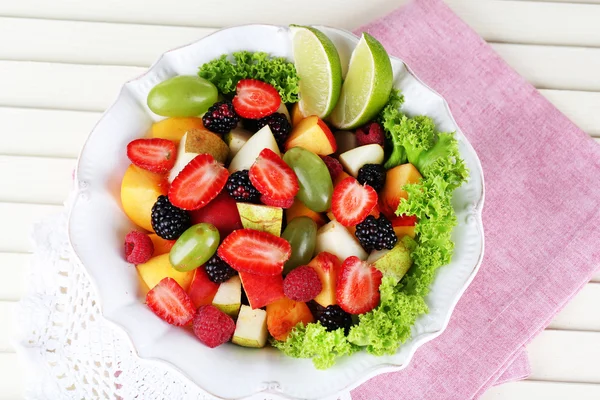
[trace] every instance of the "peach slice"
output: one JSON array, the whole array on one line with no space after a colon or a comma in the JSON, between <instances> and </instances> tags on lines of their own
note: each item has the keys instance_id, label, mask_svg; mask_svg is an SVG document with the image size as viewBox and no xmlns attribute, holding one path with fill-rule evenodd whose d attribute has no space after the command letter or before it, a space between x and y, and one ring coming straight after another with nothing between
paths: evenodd
<instances>
[{"instance_id":1,"label":"peach slice","mask_svg":"<svg viewBox=\"0 0 600 400\"><path fill-rule=\"evenodd\" d=\"M409 163L407 163L393 168L387 171L386 180L383 190L379 194L379 210L390 219L396 218L395 212L402 198L408 198L408 193L402 189L403 185L418 183L422 177L416 167Z\"/></svg>"},{"instance_id":2,"label":"peach slice","mask_svg":"<svg viewBox=\"0 0 600 400\"><path fill-rule=\"evenodd\" d=\"M302 147L318 155L328 155L334 153L337 149L337 145L334 137L330 129L321 119L316 116L310 116L300 121L292 130L290 137L286 140L285 147L286 151L294 147Z\"/></svg>"},{"instance_id":3,"label":"peach slice","mask_svg":"<svg viewBox=\"0 0 600 400\"><path fill-rule=\"evenodd\" d=\"M164 176L152 173L132 165L130 165L126 171L122 180L121 189L121 201L125 214L137 225L151 232L153 231L151 224L151 210L157 199L161 195L166 195L168 191L168 183Z\"/></svg>"},{"instance_id":4,"label":"peach slice","mask_svg":"<svg viewBox=\"0 0 600 400\"><path fill-rule=\"evenodd\" d=\"M322 290L314 300L319 304L324 307L331 305L336 304L336 281L341 265L340 261L337 256L327 252L321 252L307 265L314 269L317 273L322 284Z\"/></svg>"},{"instance_id":5,"label":"peach slice","mask_svg":"<svg viewBox=\"0 0 600 400\"><path fill-rule=\"evenodd\" d=\"M314 317L305 303L291 300L287 298L283 298L268 305L267 306L267 327L269 332L276 340L285 341L292 330L298 323L308 324L314 321Z\"/></svg>"},{"instance_id":6,"label":"peach slice","mask_svg":"<svg viewBox=\"0 0 600 400\"><path fill-rule=\"evenodd\" d=\"M193 129L198 129L205 130L202 119L197 117L172 117L160 121L153 124L151 128L151 136L157 138L162 138L174 141L174 142L179 143L185 133Z\"/></svg>"}]
</instances>

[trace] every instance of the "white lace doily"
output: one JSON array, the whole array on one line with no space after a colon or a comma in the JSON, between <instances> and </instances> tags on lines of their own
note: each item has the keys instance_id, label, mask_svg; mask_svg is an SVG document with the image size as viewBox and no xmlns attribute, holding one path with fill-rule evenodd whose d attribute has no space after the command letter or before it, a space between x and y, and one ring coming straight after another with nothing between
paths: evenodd
<instances>
[{"instance_id":1,"label":"white lace doily","mask_svg":"<svg viewBox=\"0 0 600 400\"><path fill-rule=\"evenodd\" d=\"M159 365L145 361L137 356L125 332L102 317L98 306L96 293L84 268L72 253L67 234L67 219L68 211L66 206L65 212L36 224L33 235L35 253L27 281L28 286L19 308L19 332L15 342L16 349L24 365L26 399L117 399L121 400L138 399L148 400L159 399L217 399L201 389L180 373L166 365ZM281 397L265 394L259 394L251 398L264 400ZM338 395L338 400L350 400L350 395L346 393Z\"/></svg>"}]
</instances>

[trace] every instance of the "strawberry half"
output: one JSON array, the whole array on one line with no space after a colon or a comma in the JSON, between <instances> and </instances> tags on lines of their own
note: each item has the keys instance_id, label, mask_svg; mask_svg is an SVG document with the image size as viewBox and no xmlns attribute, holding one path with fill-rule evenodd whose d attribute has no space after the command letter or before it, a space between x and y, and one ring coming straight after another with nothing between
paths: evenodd
<instances>
[{"instance_id":1,"label":"strawberry half","mask_svg":"<svg viewBox=\"0 0 600 400\"><path fill-rule=\"evenodd\" d=\"M282 273L284 263L288 260L291 254L291 246L286 240L266 232L258 231L251 229L241 229L235 231L224 240L218 249L218 255L233 268L240 272L246 272L258 275L274 275Z\"/></svg>"},{"instance_id":2,"label":"strawberry half","mask_svg":"<svg viewBox=\"0 0 600 400\"><path fill-rule=\"evenodd\" d=\"M175 164L177 153L177 148L174 142L166 139L158 138L150 139L136 139L129 143L127 147L127 156L133 164L143 169L153 172L162 174L171 170Z\"/></svg>"},{"instance_id":3,"label":"strawberry half","mask_svg":"<svg viewBox=\"0 0 600 400\"><path fill-rule=\"evenodd\" d=\"M341 181L334 189L332 197L332 205L331 209L337 221L346 227L353 226L363 221L377 204L378 199L376 191L370 185L361 185L354 177L348 177Z\"/></svg>"},{"instance_id":4,"label":"strawberry half","mask_svg":"<svg viewBox=\"0 0 600 400\"><path fill-rule=\"evenodd\" d=\"M236 95L233 99L233 105L235 110L238 115L244 118L257 119L273 114L279 108L281 103L281 99L277 90L271 85L262 81L254 79L241 79L236 86Z\"/></svg>"},{"instance_id":5,"label":"strawberry half","mask_svg":"<svg viewBox=\"0 0 600 400\"><path fill-rule=\"evenodd\" d=\"M260 200L262 203L268 206L277 207L285 209L291 208L294 203L294 197L293 197L286 199L278 200L280 199L273 199L265 195L261 195Z\"/></svg>"},{"instance_id":6,"label":"strawberry half","mask_svg":"<svg viewBox=\"0 0 600 400\"><path fill-rule=\"evenodd\" d=\"M146 297L146 303L151 310L159 317L170 324L178 326L183 326L188 324L192 319L196 310L189 296L179 284L173 278L164 278L151 290L148 293Z\"/></svg>"},{"instance_id":7,"label":"strawberry half","mask_svg":"<svg viewBox=\"0 0 600 400\"><path fill-rule=\"evenodd\" d=\"M253 186L262 194L271 200L286 200L293 199L299 190L299 186L298 179L294 171L285 163L281 157L268 148L264 148L261 152L249 171L249 178Z\"/></svg>"},{"instance_id":8,"label":"strawberry half","mask_svg":"<svg viewBox=\"0 0 600 400\"><path fill-rule=\"evenodd\" d=\"M351 256L346 259L342 265L336 284L336 300L339 306L345 311L351 314L363 314L373 309L379 304L380 298L379 287L382 281L382 273L368 263L360 260L357 256Z\"/></svg>"},{"instance_id":9,"label":"strawberry half","mask_svg":"<svg viewBox=\"0 0 600 400\"><path fill-rule=\"evenodd\" d=\"M209 154L200 154L187 164L184 168L173 181L168 192L168 197L171 203L175 206L185 210L196 210L206 205L218 195L226 184L229 175L227 170Z\"/></svg>"}]
</instances>

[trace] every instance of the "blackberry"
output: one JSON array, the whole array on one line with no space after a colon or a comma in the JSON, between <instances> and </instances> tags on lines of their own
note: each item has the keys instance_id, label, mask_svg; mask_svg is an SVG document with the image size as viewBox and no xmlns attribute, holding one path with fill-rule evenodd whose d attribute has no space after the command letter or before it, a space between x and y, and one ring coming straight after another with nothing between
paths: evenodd
<instances>
[{"instance_id":1,"label":"blackberry","mask_svg":"<svg viewBox=\"0 0 600 400\"><path fill-rule=\"evenodd\" d=\"M249 170L242 170L233 173L228 178L226 185L226 189L230 196L237 201L256 203L260 202L260 192L251 184L249 177Z\"/></svg>"},{"instance_id":2,"label":"blackberry","mask_svg":"<svg viewBox=\"0 0 600 400\"><path fill-rule=\"evenodd\" d=\"M358 182L362 184L367 184L371 186L374 190L378 192L382 190L384 186L386 178L386 169L382 165L378 164L364 164L359 170L357 177Z\"/></svg>"},{"instance_id":3,"label":"blackberry","mask_svg":"<svg viewBox=\"0 0 600 400\"><path fill-rule=\"evenodd\" d=\"M333 331L343 327L345 335L348 335L350 328L352 325L352 318L350 314L342 310L340 306L336 305L329 305L319 314L318 321L329 331Z\"/></svg>"},{"instance_id":4,"label":"blackberry","mask_svg":"<svg viewBox=\"0 0 600 400\"><path fill-rule=\"evenodd\" d=\"M383 214L377 219L370 214L366 219L357 225L355 235L364 249L368 252L374 250L391 249L394 247L398 240L391 223Z\"/></svg>"},{"instance_id":5,"label":"blackberry","mask_svg":"<svg viewBox=\"0 0 600 400\"><path fill-rule=\"evenodd\" d=\"M151 225L157 235L162 238L168 240L175 240L186 230L191 226L191 220L187 211L181 209L171 204L167 196L161 194L153 206L151 212Z\"/></svg>"},{"instance_id":6,"label":"blackberry","mask_svg":"<svg viewBox=\"0 0 600 400\"><path fill-rule=\"evenodd\" d=\"M283 152L285 143L290 133L292 128L290 123L285 115L277 112L262 118L257 121L257 130L262 128L268 124L271 130L280 149Z\"/></svg>"},{"instance_id":7,"label":"blackberry","mask_svg":"<svg viewBox=\"0 0 600 400\"><path fill-rule=\"evenodd\" d=\"M216 254L208 260L205 266L206 271L210 280L215 283L222 283L226 281L238 273L232 268L223 260Z\"/></svg>"},{"instance_id":8,"label":"blackberry","mask_svg":"<svg viewBox=\"0 0 600 400\"><path fill-rule=\"evenodd\" d=\"M222 101L214 104L209 108L202 118L202 121L205 127L209 130L216 133L223 134L229 133L232 129L236 127L240 119L234 110L233 104L229 101Z\"/></svg>"}]
</instances>

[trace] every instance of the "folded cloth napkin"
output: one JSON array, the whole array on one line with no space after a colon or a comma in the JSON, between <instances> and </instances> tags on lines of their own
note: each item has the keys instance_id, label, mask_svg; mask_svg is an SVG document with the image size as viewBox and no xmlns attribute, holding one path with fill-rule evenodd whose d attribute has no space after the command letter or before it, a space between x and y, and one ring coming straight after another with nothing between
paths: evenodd
<instances>
[{"instance_id":1,"label":"folded cloth napkin","mask_svg":"<svg viewBox=\"0 0 600 400\"><path fill-rule=\"evenodd\" d=\"M600 176L600 146L573 124L512 69L473 31L439 0L417 0L387 16L356 31L370 33L381 41L390 53L399 57L426 83L445 97L457 122L476 150L482 162L486 185L486 199L483 217L486 240L485 256L479 273L458 304L445 333L417 351L413 360L404 371L378 376L352 391L352 399L469 399L478 397L495 382L528 374L522 349L591 277L600 264Z\"/></svg>"}]
</instances>

